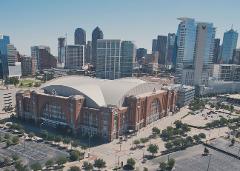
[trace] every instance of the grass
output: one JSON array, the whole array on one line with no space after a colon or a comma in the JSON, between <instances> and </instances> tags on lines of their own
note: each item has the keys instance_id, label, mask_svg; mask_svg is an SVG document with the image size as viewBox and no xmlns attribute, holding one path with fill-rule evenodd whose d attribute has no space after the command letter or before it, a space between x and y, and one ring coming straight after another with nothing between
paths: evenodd
<instances>
[{"instance_id":1,"label":"grass","mask_svg":"<svg viewBox=\"0 0 240 171\"><path fill-rule=\"evenodd\" d=\"M19 86L22 87L30 87L35 86L33 85L37 82L41 83L41 81L32 80L26 79L24 80L20 80Z\"/></svg>"}]
</instances>

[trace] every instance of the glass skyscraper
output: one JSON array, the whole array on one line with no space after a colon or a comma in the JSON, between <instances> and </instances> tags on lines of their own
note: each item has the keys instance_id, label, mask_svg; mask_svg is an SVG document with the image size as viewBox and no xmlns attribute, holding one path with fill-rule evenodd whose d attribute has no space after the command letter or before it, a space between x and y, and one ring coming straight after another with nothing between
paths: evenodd
<instances>
[{"instance_id":1,"label":"glass skyscraper","mask_svg":"<svg viewBox=\"0 0 240 171\"><path fill-rule=\"evenodd\" d=\"M104 37L102 30L98 27L97 27L93 30L92 35L92 59L91 64L95 67L96 67L96 63L97 59L96 60L97 56L97 40L102 39L103 39L103 35Z\"/></svg>"},{"instance_id":2,"label":"glass skyscraper","mask_svg":"<svg viewBox=\"0 0 240 171\"><path fill-rule=\"evenodd\" d=\"M75 45L86 45L86 34L85 30L81 28L77 28L75 31L74 36L74 41Z\"/></svg>"},{"instance_id":3,"label":"glass skyscraper","mask_svg":"<svg viewBox=\"0 0 240 171\"><path fill-rule=\"evenodd\" d=\"M9 74L8 67L8 55L7 53L8 49L7 47L9 43L10 45L10 40L9 36L1 35L0 36L0 79L5 79L8 75Z\"/></svg>"},{"instance_id":4,"label":"glass skyscraper","mask_svg":"<svg viewBox=\"0 0 240 171\"><path fill-rule=\"evenodd\" d=\"M223 41L222 45L221 54L220 62L223 63L227 64L231 62L232 62L233 53L234 49L236 49L238 37L238 33L232 29L230 29L230 30L224 33Z\"/></svg>"}]
</instances>

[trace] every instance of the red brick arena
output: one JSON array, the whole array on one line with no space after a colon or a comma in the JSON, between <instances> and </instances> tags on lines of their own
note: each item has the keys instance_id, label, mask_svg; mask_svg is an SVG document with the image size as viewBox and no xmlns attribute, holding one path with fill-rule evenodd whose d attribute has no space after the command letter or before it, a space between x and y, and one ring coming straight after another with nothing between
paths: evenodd
<instances>
[{"instance_id":1,"label":"red brick arena","mask_svg":"<svg viewBox=\"0 0 240 171\"><path fill-rule=\"evenodd\" d=\"M37 123L42 123L54 126L59 125L68 126L76 133L95 135L102 137L105 141L110 141L126 133L130 130L136 131L157 120L165 116L169 115L170 112L175 112L176 106L176 101L177 93L173 90L163 90L161 84L152 82L148 82L138 79L132 78L128 78L112 80L105 80L88 77L74 76L68 76L56 79L46 83L40 89L33 91L19 91L16 95L16 106L18 117L24 119L33 119Z\"/></svg>"}]
</instances>

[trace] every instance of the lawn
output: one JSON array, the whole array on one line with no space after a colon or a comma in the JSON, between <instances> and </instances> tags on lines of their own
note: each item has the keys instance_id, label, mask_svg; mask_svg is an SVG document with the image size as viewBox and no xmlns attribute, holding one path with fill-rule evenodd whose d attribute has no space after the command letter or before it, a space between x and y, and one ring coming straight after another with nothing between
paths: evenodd
<instances>
[{"instance_id":1,"label":"lawn","mask_svg":"<svg viewBox=\"0 0 240 171\"><path fill-rule=\"evenodd\" d=\"M20 80L19 86L22 87L31 87L35 85L35 83L41 83L41 81L32 80L28 79L24 79L26 80Z\"/></svg>"}]
</instances>

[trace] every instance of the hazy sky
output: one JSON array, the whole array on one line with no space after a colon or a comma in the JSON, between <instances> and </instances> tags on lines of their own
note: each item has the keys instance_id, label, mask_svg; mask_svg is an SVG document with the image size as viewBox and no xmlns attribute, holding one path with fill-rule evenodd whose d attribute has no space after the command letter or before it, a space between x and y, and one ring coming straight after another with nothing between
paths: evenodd
<instances>
[{"instance_id":1,"label":"hazy sky","mask_svg":"<svg viewBox=\"0 0 240 171\"><path fill-rule=\"evenodd\" d=\"M0 33L5 34L10 36L11 43L15 44L21 54L30 54L30 46L35 45L49 45L54 55L57 55L57 38L67 33L68 37L68 44L73 44L73 36L75 28L81 27L87 31L87 40L91 40L91 32L97 25L101 28L104 34L104 38L130 40L134 41L137 47L144 47L151 51L151 45L152 39L159 35L165 35L170 32L176 32L178 23L177 17L190 17L194 18L198 21L213 22L217 30L216 37L222 38L224 32L232 26L239 31L240 27L240 0L0 0Z\"/></svg>"}]
</instances>

